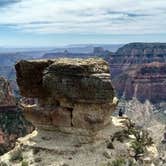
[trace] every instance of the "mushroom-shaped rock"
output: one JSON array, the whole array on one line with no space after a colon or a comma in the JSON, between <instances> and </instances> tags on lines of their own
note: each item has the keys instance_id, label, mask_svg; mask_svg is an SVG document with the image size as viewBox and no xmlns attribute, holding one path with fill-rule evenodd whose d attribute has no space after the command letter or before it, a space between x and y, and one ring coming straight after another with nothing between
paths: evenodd
<instances>
[{"instance_id":1,"label":"mushroom-shaped rock","mask_svg":"<svg viewBox=\"0 0 166 166\"><path fill-rule=\"evenodd\" d=\"M81 129L90 131L95 132L103 129L106 125L110 123L110 115L115 109L116 104L113 99L114 99L114 90L112 86L110 76L109 65L104 60L95 58L83 59L78 59L58 58L60 59L42 60L21 61L16 64L17 80L22 96L29 98L38 98L38 103L34 106L27 105L22 103L21 105L28 120L29 120L40 128L44 128L51 129L56 128L60 129L64 128L68 132L74 129Z\"/></svg>"}]
</instances>

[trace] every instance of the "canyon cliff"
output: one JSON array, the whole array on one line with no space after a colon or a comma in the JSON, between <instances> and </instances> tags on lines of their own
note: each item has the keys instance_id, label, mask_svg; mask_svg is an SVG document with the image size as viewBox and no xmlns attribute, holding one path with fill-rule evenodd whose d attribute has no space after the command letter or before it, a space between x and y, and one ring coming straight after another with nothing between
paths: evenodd
<instances>
[{"instance_id":1,"label":"canyon cliff","mask_svg":"<svg viewBox=\"0 0 166 166\"><path fill-rule=\"evenodd\" d=\"M115 54L111 56L110 60L113 82L118 96L122 97L129 100L136 96L139 100L143 102L147 99L154 103L161 102L166 100L166 93L165 89L166 85L166 44L164 43L132 43L126 45L121 48L119 48Z\"/></svg>"},{"instance_id":2,"label":"canyon cliff","mask_svg":"<svg viewBox=\"0 0 166 166\"><path fill-rule=\"evenodd\" d=\"M29 133L33 131L34 128L28 121L27 122L19 109L16 104L15 98L11 89L8 81L5 79L1 77L0 80L0 155L14 148L16 141L17 138L20 137L24 136Z\"/></svg>"},{"instance_id":3,"label":"canyon cliff","mask_svg":"<svg viewBox=\"0 0 166 166\"><path fill-rule=\"evenodd\" d=\"M145 165L149 166L158 163L162 166L165 161L165 157L164 144L161 144L162 136L164 129L164 125L159 124L154 120L150 129L154 132L150 133L140 126L140 121L134 116L138 123L134 122L126 116L116 117L112 115L116 110L118 101L115 94L110 75L109 64L100 58L80 59L58 58L60 59L38 60L21 60L15 65L17 76L17 80L22 98L20 99L19 106L27 120L31 121L36 127L35 131L25 137L17 139L17 146L11 151L0 158L0 163L12 165L24 164L33 165L78 166L89 166L112 165L117 162L121 161L126 165L130 164L139 165ZM140 105L138 117L142 120L142 116L146 115L148 121L152 116L149 111L151 107L150 103L142 104L136 101L137 105ZM145 73L149 73L149 67L153 67L153 63L137 71L138 76ZM135 102L128 105L131 109L127 112L135 114ZM157 130L159 131L157 136L152 134ZM154 68L155 73L161 70ZM157 64L162 70L163 65ZM144 119L141 123L144 124ZM158 128L153 124L157 125Z\"/></svg>"}]
</instances>

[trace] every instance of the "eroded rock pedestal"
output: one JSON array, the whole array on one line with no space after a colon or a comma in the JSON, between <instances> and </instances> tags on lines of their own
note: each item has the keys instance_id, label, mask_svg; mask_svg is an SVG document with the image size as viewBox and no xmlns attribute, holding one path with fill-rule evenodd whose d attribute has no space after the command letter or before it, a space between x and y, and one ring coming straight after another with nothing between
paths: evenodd
<instances>
[{"instance_id":1,"label":"eroded rock pedestal","mask_svg":"<svg viewBox=\"0 0 166 166\"><path fill-rule=\"evenodd\" d=\"M22 61L18 62L15 67L16 68L18 85L20 89L21 95L27 98L33 98L31 99L24 99L25 102L20 103L25 115L25 117L40 129L54 130L58 130L69 133L74 133L80 135L86 135L90 136L95 135L101 130L105 128L111 122L110 117L111 113L115 110L116 102L113 102L114 96L114 91L111 82L110 78L110 74L108 64L104 60L100 59L58 59L54 60L44 60ZM34 103L30 102L34 99Z\"/></svg>"}]
</instances>

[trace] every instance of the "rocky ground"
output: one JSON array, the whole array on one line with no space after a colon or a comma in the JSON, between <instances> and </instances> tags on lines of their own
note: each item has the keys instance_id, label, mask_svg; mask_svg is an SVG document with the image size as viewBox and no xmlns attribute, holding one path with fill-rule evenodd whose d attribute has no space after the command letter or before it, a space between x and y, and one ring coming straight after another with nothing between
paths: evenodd
<instances>
[{"instance_id":1,"label":"rocky ground","mask_svg":"<svg viewBox=\"0 0 166 166\"><path fill-rule=\"evenodd\" d=\"M166 111L157 109L161 108L165 109L164 103L154 106L148 100L142 103L134 97L130 101L121 100L114 115L111 115L115 110L118 101L115 95L110 78L108 64L102 60L90 59L85 61L76 59L71 60L67 59L62 59L55 61L51 60L43 61L20 61L16 66L18 84L20 88L22 96L26 97L28 101L20 105L25 115L37 128L34 132L24 137L17 140L16 148L0 157L1 165L18 166L20 165L25 166L29 165L36 166L122 166L166 166L166 146L164 138L165 128L165 118L160 119L161 115ZM117 116L120 109L126 113L122 116ZM69 114L64 118L63 112L68 108ZM36 103L31 103L31 99L38 99ZM66 120L70 120L66 127ZM81 132L86 129L85 133ZM51 119L51 124L49 123Z\"/></svg>"},{"instance_id":2,"label":"rocky ground","mask_svg":"<svg viewBox=\"0 0 166 166\"><path fill-rule=\"evenodd\" d=\"M150 165L162 166L166 165L166 151L163 149L166 148L166 144L161 144L162 134L165 126L160 123L155 122L154 126L149 127L148 130L151 131L149 137L152 136L155 143L145 147L143 154L138 155L137 162L134 158L136 151L131 146L132 142L137 139L135 137L132 133L125 138L123 130L129 129L129 126L126 128L126 122L129 122L128 118L124 118L112 117L112 125L107 127L102 134L102 139L101 139L90 144L82 144L72 135L64 134L56 132L42 131L35 131L31 134L23 138L18 139L18 143L14 150L9 152L0 158L1 163L5 162L7 165L18 166L25 164L35 166L86 166L114 166L113 164L119 162L123 166L123 162L129 163L133 165L143 165L152 166ZM156 136L156 131L158 133Z\"/></svg>"}]
</instances>

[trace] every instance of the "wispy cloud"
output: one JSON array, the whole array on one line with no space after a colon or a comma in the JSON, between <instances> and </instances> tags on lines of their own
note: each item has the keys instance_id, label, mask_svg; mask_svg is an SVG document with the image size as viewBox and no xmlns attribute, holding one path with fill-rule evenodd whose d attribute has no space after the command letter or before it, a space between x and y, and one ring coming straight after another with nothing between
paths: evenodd
<instances>
[{"instance_id":1,"label":"wispy cloud","mask_svg":"<svg viewBox=\"0 0 166 166\"><path fill-rule=\"evenodd\" d=\"M4 25L21 30L22 31L36 33L68 33L91 34L133 34L156 33L166 33L166 0L100 0L92 0L88 1L82 0L21 0L23 1L15 0L6 0L6 5L12 2L10 6L6 6L0 9L0 25ZM5 4L5 0L0 1L0 6ZM16 3L12 3L13 2L18 2Z\"/></svg>"},{"instance_id":2,"label":"wispy cloud","mask_svg":"<svg viewBox=\"0 0 166 166\"><path fill-rule=\"evenodd\" d=\"M17 3L21 1L22 0L1 0L0 3L0 7L9 6L7 5L12 5L13 3Z\"/></svg>"}]
</instances>

